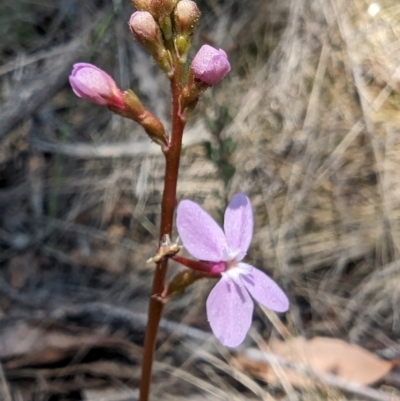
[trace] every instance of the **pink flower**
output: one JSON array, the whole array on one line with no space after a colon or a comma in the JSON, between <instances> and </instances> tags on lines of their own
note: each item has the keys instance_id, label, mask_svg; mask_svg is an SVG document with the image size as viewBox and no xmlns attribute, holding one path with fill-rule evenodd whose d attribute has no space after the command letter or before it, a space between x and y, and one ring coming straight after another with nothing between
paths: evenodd
<instances>
[{"instance_id":1,"label":"pink flower","mask_svg":"<svg viewBox=\"0 0 400 401\"><path fill-rule=\"evenodd\" d=\"M88 63L79 63L74 64L72 72L69 79L72 89L77 96L88 100L99 105L105 105L119 109L124 111L123 93L117 86L115 82L107 73L93 65Z\"/></svg>"},{"instance_id":2,"label":"pink flower","mask_svg":"<svg viewBox=\"0 0 400 401\"><path fill-rule=\"evenodd\" d=\"M208 45L203 45L194 58L192 62L191 67L196 78L197 79L209 85L213 85L219 82L227 75L231 68L228 59L227 54L221 49L218 50Z\"/></svg>"},{"instance_id":3,"label":"pink flower","mask_svg":"<svg viewBox=\"0 0 400 401\"><path fill-rule=\"evenodd\" d=\"M253 235L253 215L251 205L247 196L239 193L232 198L225 212L224 223L224 232L220 227L198 204L188 200L184 200L179 203L177 211L177 224L178 232L184 246L193 257L213 264L212 273L221 272L222 277L209 294L206 305L208 319L213 332L222 344L231 347L236 347L243 341L251 325L254 304L252 298L262 305L277 312L284 312L288 310L289 304L288 298L279 286L263 272L248 264L241 262L246 254Z\"/></svg>"}]
</instances>

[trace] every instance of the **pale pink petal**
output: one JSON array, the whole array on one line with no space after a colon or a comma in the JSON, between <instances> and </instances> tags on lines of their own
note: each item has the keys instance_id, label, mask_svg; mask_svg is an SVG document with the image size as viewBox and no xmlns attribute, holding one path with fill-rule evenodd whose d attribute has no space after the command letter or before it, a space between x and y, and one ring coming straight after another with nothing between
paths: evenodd
<instances>
[{"instance_id":1,"label":"pale pink petal","mask_svg":"<svg viewBox=\"0 0 400 401\"><path fill-rule=\"evenodd\" d=\"M223 256L226 251L227 247L225 236L222 230L209 214L204 211L198 204L189 200L184 200L179 203L177 210L177 229L183 245L192 256L201 260L215 262L219 262L223 260Z\"/></svg>"},{"instance_id":2,"label":"pale pink petal","mask_svg":"<svg viewBox=\"0 0 400 401\"><path fill-rule=\"evenodd\" d=\"M70 75L69 80L72 88L75 94L79 97L84 98L93 102L99 105L107 105L107 101L100 96L92 89L88 87L78 79Z\"/></svg>"},{"instance_id":3,"label":"pale pink petal","mask_svg":"<svg viewBox=\"0 0 400 401\"><path fill-rule=\"evenodd\" d=\"M246 254L250 244L253 234L253 213L249 198L246 195L239 193L232 198L225 212L224 223L224 229L227 242L230 250L238 253L238 260L241 260Z\"/></svg>"},{"instance_id":4,"label":"pale pink petal","mask_svg":"<svg viewBox=\"0 0 400 401\"><path fill-rule=\"evenodd\" d=\"M235 281L230 278L227 274L223 274L223 276L210 293L206 302L207 314L210 325L214 334L223 345L230 347L236 347L242 343L249 329L251 324L254 305L252 300L243 284L239 280Z\"/></svg>"},{"instance_id":5,"label":"pale pink petal","mask_svg":"<svg viewBox=\"0 0 400 401\"><path fill-rule=\"evenodd\" d=\"M200 80L210 85L214 85L223 79L229 72L231 68L229 63L227 59L222 55L218 54L211 59L207 68L203 73L200 78Z\"/></svg>"},{"instance_id":6,"label":"pale pink petal","mask_svg":"<svg viewBox=\"0 0 400 401\"><path fill-rule=\"evenodd\" d=\"M241 276L242 281L252 297L260 304L276 312L286 312L289 307L289 301L286 295L283 291L273 280L260 270L248 264L240 263L238 267L241 271L240 278Z\"/></svg>"},{"instance_id":7,"label":"pale pink petal","mask_svg":"<svg viewBox=\"0 0 400 401\"><path fill-rule=\"evenodd\" d=\"M85 67L78 70L74 76L81 82L89 89L95 92L104 97L112 97L113 93L108 74L96 68Z\"/></svg>"}]
</instances>

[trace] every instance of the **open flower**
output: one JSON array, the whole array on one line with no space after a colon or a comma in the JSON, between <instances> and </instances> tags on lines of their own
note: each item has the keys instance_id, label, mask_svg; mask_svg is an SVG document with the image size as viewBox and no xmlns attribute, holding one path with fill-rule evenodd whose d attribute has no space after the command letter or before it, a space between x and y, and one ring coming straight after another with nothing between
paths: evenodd
<instances>
[{"instance_id":1,"label":"open flower","mask_svg":"<svg viewBox=\"0 0 400 401\"><path fill-rule=\"evenodd\" d=\"M196 79L208 85L214 85L223 79L227 75L231 68L227 55L224 50L220 49L218 50L208 45L203 45L196 54L191 64L192 69Z\"/></svg>"},{"instance_id":2,"label":"open flower","mask_svg":"<svg viewBox=\"0 0 400 401\"><path fill-rule=\"evenodd\" d=\"M117 86L114 80L105 72L92 64L86 63L76 63L73 67L69 80L74 93L79 97L83 98L97 104L112 107L121 110L125 110L122 91Z\"/></svg>"},{"instance_id":3,"label":"open flower","mask_svg":"<svg viewBox=\"0 0 400 401\"><path fill-rule=\"evenodd\" d=\"M177 226L178 232L184 246L193 257L211 263L211 271L216 272L221 272L221 278L209 295L206 305L208 319L214 334L222 344L231 347L236 347L243 341L251 325L254 304L251 297L262 305L277 312L284 312L288 310L289 304L288 298L279 286L263 272L248 264L241 262L248 250L253 234L253 214L249 198L243 194L236 194L230 202L225 212L224 221L224 232L220 227L198 204L188 200L184 200L179 203L177 211Z\"/></svg>"}]
</instances>

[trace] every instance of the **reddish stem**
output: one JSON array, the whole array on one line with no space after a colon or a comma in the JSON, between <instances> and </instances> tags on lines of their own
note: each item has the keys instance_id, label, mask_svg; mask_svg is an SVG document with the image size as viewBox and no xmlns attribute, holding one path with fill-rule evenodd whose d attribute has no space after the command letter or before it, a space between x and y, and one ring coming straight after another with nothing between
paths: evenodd
<instances>
[{"instance_id":1,"label":"reddish stem","mask_svg":"<svg viewBox=\"0 0 400 401\"><path fill-rule=\"evenodd\" d=\"M170 257L175 261L187 267L192 270L199 272L205 273L207 277L214 278L220 278L222 272L226 271L226 265L222 262L218 263L214 263L205 261L200 261L186 258L179 255L175 255Z\"/></svg>"},{"instance_id":2,"label":"reddish stem","mask_svg":"<svg viewBox=\"0 0 400 401\"><path fill-rule=\"evenodd\" d=\"M165 167L164 188L161 209L160 244L166 234L171 235L173 224L173 220L176 203L176 192L184 126L184 122L179 115L179 98L181 93L182 69L177 61L174 76L171 80L171 87L173 104L172 119L172 131L169 146L164 150L165 160ZM152 291L149 303L148 320L145 337L142 365L142 374L140 386L140 396L139 401L148 401L151 381L152 366L153 362L158 329L163 309L164 304L158 300L156 296L162 294L165 284L165 280L168 264L168 257L157 263L153 281Z\"/></svg>"}]
</instances>

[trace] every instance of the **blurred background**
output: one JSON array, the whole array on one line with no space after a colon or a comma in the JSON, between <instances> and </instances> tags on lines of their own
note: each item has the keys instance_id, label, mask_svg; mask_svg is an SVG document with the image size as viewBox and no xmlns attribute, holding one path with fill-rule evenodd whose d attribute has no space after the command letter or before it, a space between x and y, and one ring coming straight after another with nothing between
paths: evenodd
<instances>
[{"instance_id":1,"label":"blurred background","mask_svg":"<svg viewBox=\"0 0 400 401\"><path fill-rule=\"evenodd\" d=\"M193 53L205 42L228 52L233 70L224 81L204 94L186 130L178 191L179 199L189 198L203 205L220 223L229 198L239 190L251 196L256 222L255 236L246 260L268 273L284 288L291 300L291 312L279 317L256 306L253 326L244 345L237 350L226 350L211 336L205 313L205 300L215 281L200 281L167 305L159 337L153 392L153 400L391 400L399 391L400 329L400 5L397 0L197 0L203 16L195 36ZM74 62L92 62L113 76L122 89L132 88L149 108L169 127L170 103L168 82L142 48L134 41L127 24L133 9L128 0L3 0L0 5L0 395L1 401L136 401L148 298L154 266L146 263L157 247L160 202L163 180L163 158L138 125L75 97L67 81ZM287 364L302 369L301 380L290 375ZM299 341L306 357L295 357ZM360 386L346 387L335 377ZM303 368L313 355L312 370ZM171 276L180 266L171 265Z\"/></svg>"}]
</instances>

